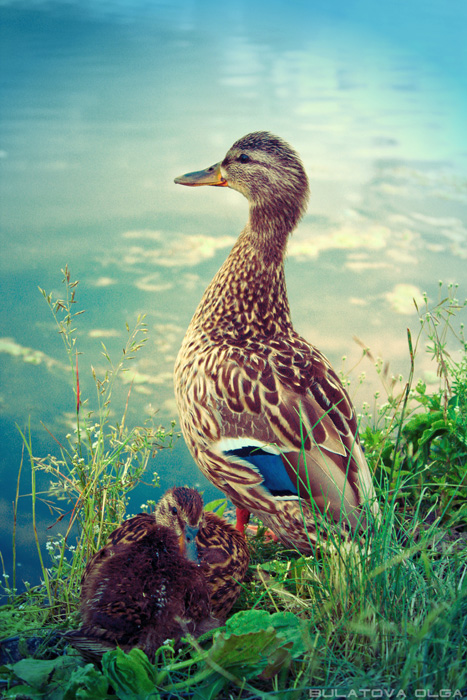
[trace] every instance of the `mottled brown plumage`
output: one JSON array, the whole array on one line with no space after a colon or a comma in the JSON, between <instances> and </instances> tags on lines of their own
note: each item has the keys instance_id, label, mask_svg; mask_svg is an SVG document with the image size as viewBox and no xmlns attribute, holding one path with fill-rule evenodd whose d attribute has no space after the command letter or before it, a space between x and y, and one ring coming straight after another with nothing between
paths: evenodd
<instances>
[{"instance_id":1,"label":"mottled brown plumage","mask_svg":"<svg viewBox=\"0 0 467 700\"><path fill-rule=\"evenodd\" d=\"M343 531L356 529L362 521L361 506L367 500L377 510L371 477L359 442L355 412L348 395L326 357L295 332L290 317L284 271L284 258L288 236L304 213L308 198L308 180L300 159L287 143L265 131L246 135L232 146L223 161L208 169L176 178L177 184L228 186L242 193L250 202L249 219L231 252L206 291L191 322L176 361L175 388L182 429L187 444L202 472L240 508L258 515L284 543L310 553L313 542L326 538L330 521L335 521Z\"/></svg>"},{"instance_id":2,"label":"mottled brown plumage","mask_svg":"<svg viewBox=\"0 0 467 700\"><path fill-rule=\"evenodd\" d=\"M242 537L220 518L210 513L204 514L202 498L197 491L187 488L172 488L162 497L153 514L140 514L126 521L111 534L107 543L89 562L83 575L80 608L82 623L80 630L67 633L67 639L88 659L97 661L105 651L118 645L126 650L135 647L142 648L151 659L157 648L167 639L178 639L187 633L198 635L221 624L240 591L240 583L248 565L248 551Z\"/></svg>"},{"instance_id":3,"label":"mottled brown plumage","mask_svg":"<svg viewBox=\"0 0 467 700\"><path fill-rule=\"evenodd\" d=\"M214 513L206 512L201 526L196 537L196 543L207 584L211 606L212 614L222 625L240 593L243 580L247 571L249 560L249 551L244 537L231 525Z\"/></svg>"}]
</instances>

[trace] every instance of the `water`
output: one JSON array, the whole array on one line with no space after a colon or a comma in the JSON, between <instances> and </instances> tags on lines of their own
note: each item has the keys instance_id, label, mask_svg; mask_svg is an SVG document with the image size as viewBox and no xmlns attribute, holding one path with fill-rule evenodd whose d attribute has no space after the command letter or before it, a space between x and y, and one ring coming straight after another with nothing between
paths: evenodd
<instances>
[{"instance_id":1,"label":"water","mask_svg":"<svg viewBox=\"0 0 467 700\"><path fill-rule=\"evenodd\" d=\"M467 219L466 60L464 3L395 2L378 7L368 0L330 3L180 0L176 2L25 2L1 2L2 28L1 188L2 286L0 358L2 451L1 544L7 567L11 565L12 504L22 444L15 423L24 429L30 419L35 455L42 456L58 448L41 423L61 440L73 422L74 399L62 344L38 286L61 296L61 269L68 262L73 279L79 279L78 307L87 311L77 319L82 388L93 399L90 364L102 373L101 341L116 359L125 341L125 323L133 324L138 313L147 313L150 338L135 365L141 380L132 393L128 421L138 424L157 408L157 419L166 426L176 414L171 379L173 362L186 327L205 287L218 268L247 217L246 203L235 191L175 187L173 177L219 161L233 141L249 131L267 129L285 138L300 152L311 179L312 198L308 213L290 244L286 275L295 326L339 367L344 354L350 367L361 351L351 337L358 336L397 371L408 373L406 328L418 329L411 297L437 299L438 279L461 284L459 296L466 297ZM161 473L163 488L175 482L205 487L207 499L217 495L193 465L181 442L173 453L158 455L151 466ZM30 507L27 497L21 499L18 526L18 575L34 583L38 577L32 537ZM359 366L369 374L369 388L356 395L357 406L377 384L370 362ZM53 518L45 507L39 510L38 525L42 541ZM115 417L122 411L129 386L120 384L116 394ZM148 486L138 492L133 509L153 494ZM24 495L30 490L26 465L20 489ZM422 363L420 374L431 369Z\"/></svg>"}]
</instances>

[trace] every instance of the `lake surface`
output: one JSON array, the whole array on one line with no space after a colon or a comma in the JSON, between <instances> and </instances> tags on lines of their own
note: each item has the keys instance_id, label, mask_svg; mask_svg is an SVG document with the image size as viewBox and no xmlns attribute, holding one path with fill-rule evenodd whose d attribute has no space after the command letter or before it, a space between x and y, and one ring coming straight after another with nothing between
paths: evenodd
<instances>
[{"instance_id":1,"label":"lake surface","mask_svg":"<svg viewBox=\"0 0 467 700\"><path fill-rule=\"evenodd\" d=\"M466 5L464 0L391 2L380 7L370 0L331 3L180 0L173 2L1 1L2 103L0 118L1 228L0 426L2 431L0 517L0 542L7 569L11 566L12 504L23 445L16 424L24 431L30 421L34 455L58 451L48 431L61 441L73 426L75 401L63 345L38 286L62 297L61 270L68 263L72 278L79 280L76 308L86 312L76 318L82 391L94 401L91 364L100 376L105 369L101 341L116 361L126 340L125 322L133 326L138 313L145 313L150 337L133 364L137 373L126 421L140 425L156 409L159 422L167 426L176 415L171 378L174 359L187 325L205 288L226 256L247 217L247 202L235 191L211 188L191 189L174 186L173 177L220 161L234 140L253 130L270 130L288 140L300 152L310 178L312 195L308 213L290 242L287 269L290 302L296 329L327 354L336 367L351 367L361 354L355 335L406 377L408 372L407 326L416 333L419 325L412 301L426 292L432 303L438 298L438 280L460 284L459 298L467 297L467 110ZM201 486L208 501L217 492L202 478L180 440L173 452L158 454L150 466L158 471L164 488L174 483ZM28 498L23 496L18 517L18 578L38 581ZM354 385L364 370L369 381L354 397L358 407L378 386L373 366L367 359L353 372ZM129 389L122 381L115 390L112 416L121 417ZM44 506L38 511L38 526L44 542L47 528L55 520ZM143 486L132 501L133 512L154 493ZM26 463L20 484L23 495L31 490ZM428 378L431 367L423 358L418 373Z\"/></svg>"}]
</instances>

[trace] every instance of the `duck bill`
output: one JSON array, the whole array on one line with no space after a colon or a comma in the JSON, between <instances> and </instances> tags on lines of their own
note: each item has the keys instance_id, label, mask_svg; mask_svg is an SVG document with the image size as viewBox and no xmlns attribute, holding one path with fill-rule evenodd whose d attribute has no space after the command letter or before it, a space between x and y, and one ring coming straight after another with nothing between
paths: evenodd
<instances>
[{"instance_id":1,"label":"duck bill","mask_svg":"<svg viewBox=\"0 0 467 700\"><path fill-rule=\"evenodd\" d=\"M181 553L188 559L196 563L199 563L199 556L196 541L196 536L198 532L198 528L187 526L185 526L185 530L179 538L179 545Z\"/></svg>"},{"instance_id":2,"label":"duck bill","mask_svg":"<svg viewBox=\"0 0 467 700\"><path fill-rule=\"evenodd\" d=\"M201 186L205 185L216 186L228 186L227 182L223 177L221 173L221 164L220 162L203 170L185 174L175 178L174 183L189 186Z\"/></svg>"}]
</instances>

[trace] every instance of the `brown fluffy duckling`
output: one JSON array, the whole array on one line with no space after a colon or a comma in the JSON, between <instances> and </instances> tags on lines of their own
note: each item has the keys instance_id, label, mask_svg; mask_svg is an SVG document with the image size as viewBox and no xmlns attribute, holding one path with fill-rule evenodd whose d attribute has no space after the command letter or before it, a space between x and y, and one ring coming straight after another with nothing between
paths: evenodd
<instances>
[{"instance_id":1,"label":"brown fluffy duckling","mask_svg":"<svg viewBox=\"0 0 467 700\"><path fill-rule=\"evenodd\" d=\"M111 534L105 547L95 554L87 565L82 581L80 610L82 619L81 629L66 634L68 640L85 658L95 661L107 650L119 646L125 650L138 646L152 659L158 647L168 639L178 640L187 633L197 636L219 625L237 597L248 563L248 551L243 538L229 525L213 513L204 514L202 498L197 491L187 488L171 488L160 500L153 514L140 514L126 521Z\"/></svg>"}]
</instances>

